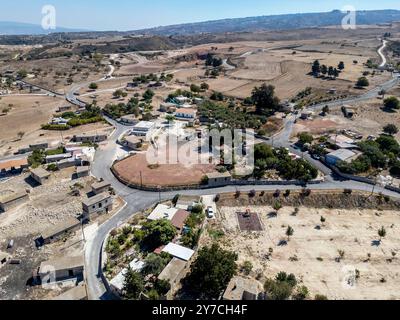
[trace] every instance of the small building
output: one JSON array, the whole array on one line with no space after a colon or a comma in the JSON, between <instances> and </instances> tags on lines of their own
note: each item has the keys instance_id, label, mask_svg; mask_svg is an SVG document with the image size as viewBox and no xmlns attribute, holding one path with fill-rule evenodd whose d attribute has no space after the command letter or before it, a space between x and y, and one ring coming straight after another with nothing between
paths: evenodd
<instances>
[{"instance_id":1,"label":"small building","mask_svg":"<svg viewBox=\"0 0 400 320\"><path fill-rule=\"evenodd\" d=\"M84 285L79 285L73 288L68 290L62 294L52 299L52 300L63 301L79 301L88 300L88 296L87 292L86 285L82 284Z\"/></svg>"},{"instance_id":2,"label":"small building","mask_svg":"<svg viewBox=\"0 0 400 320\"><path fill-rule=\"evenodd\" d=\"M75 135L73 136L73 140L74 142L87 143L97 143L102 142L107 140L107 135L105 134L81 134L79 135Z\"/></svg>"},{"instance_id":3,"label":"small building","mask_svg":"<svg viewBox=\"0 0 400 320\"><path fill-rule=\"evenodd\" d=\"M166 219L171 221L176 213L178 212L178 209L176 208L171 208L168 206L161 204L159 204L152 212L147 218L148 220L153 221L157 220Z\"/></svg>"},{"instance_id":4,"label":"small building","mask_svg":"<svg viewBox=\"0 0 400 320\"><path fill-rule=\"evenodd\" d=\"M56 111L59 113L65 112L71 110L72 107L69 105L63 105L65 106L60 106L58 110Z\"/></svg>"},{"instance_id":5,"label":"small building","mask_svg":"<svg viewBox=\"0 0 400 320\"><path fill-rule=\"evenodd\" d=\"M100 215L98 214L108 213L112 210L113 204L113 200L112 196L108 193L104 192L93 197L85 199L82 203L83 215L83 220L88 221L90 221L90 216L96 214Z\"/></svg>"},{"instance_id":6,"label":"small building","mask_svg":"<svg viewBox=\"0 0 400 320\"><path fill-rule=\"evenodd\" d=\"M197 105L202 103L203 101L203 99L201 98L196 97L193 99L193 103Z\"/></svg>"},{"instance_id":7,"label":"small building","mask_svg":"<svg viewBox=\"0 0 400 320\"><path fill-rule=\"evenodd\" d=\"M78 219L71 217L67 217L61 222L53 226L47 228L41 233L40 240L41 241L45 244L49 244L57 241L69 233L79 228L81 224L81 223Z\"/></svg>"},{"instance_id":8,"label":"small building","mask_svg":"<svg viewBox=\"0 0 400 320\"><path fill-rule=\"evenodd\" d=\"M9 254L4 252L1 252L0 250L0 267L5 264L6 264L9 258Z\"/></svg>"},{"instance_id":9,"label":"small building","mask_svg":"<svg viewBox=\"0 0 400 320\"><path fill-rule=\"evenodd\" d=\"M29 198L28 194L24 191L22 192L15 192L9 195L2 197L0 197L0 213L1 211L5 212L11 209L28 201L30 199Z\"/></svg>"},{"instance_id":10,"label":"small building","mask_svg":"<svg viewBox=\"0 0 400 320\"><path fill-rule=\"evenodd\" d=\"M164 280L169 282L171 286L171 288L175 285L179 284L181 279L184 277L185 273L185 269L187 265L187 262L180 259L174 258L173 258L163 270L158 277L159 280Z\"/></svg>"},{"instance_id":11,"label":"small building","mask_svg":"<svg viewBox=\"0 0 400 320\"><path fill-rule=\"evenodd\" d=\"M161 103L160 106L159 110L162 112L175 112L175 111L177 107L177 105L173 103L167 102L163 103Z\"/></svg>"},{"instance_id":12,"label":"small building","mask_svg":"<svg viewBox=\"0 0 400 320\"><path fill-rule=\"evenodd\" d=\"M131 115L126 115L121 117L120 122L124 124L133 125L137 124L139 122L137 118L134 114L129 114Z\"/></svg>"},{"instance_id":13,"label":"small building","mask_svg":"<svg viewBox=\"0 0 400 320\"><path fill-rule=\"evenodd\" d=\"M0 163L0 173L9 173L15 171L19 171L19 172L29 167L28 161L26 157L25 159L12 160L1 162Z\"/></svg>"},{"instance_id":14,"label":"small building","mask_svg":"<svg viewBox=\"0 0 400 320\"><path fill-rule=\"evenodd\" d=\"M301 119L305 120L310 119L313 115L314 113L311 111L303 111L300 116Z\"/></svg>"},{"instance_id":15,"label":"small building","mask_svg":"<svg viewBox=\"0 0 400 320\"><path fill-rule=\"evenodd\" d=\"M225 186L231 183L232 177L230 173L228 172L221 173L217 172L213 172L215 173L210 173L206 175L208 179L208 185L214 187L221 186Z\"/></svg>"},{"instance_id":16,"label":"small building","mask_svg":"<svg viewBox=\"0 0 400 320\"><path fill-rule=\"evenodd\" d=\"M171 242L168 245L163 248L162 252L165 252L176 258L186 261L189 261L192 257L194 255L194 251L190 249L176 244Z\"/></svg>"},{"instance_id":17,"label":"small building","mask_svg":"<svg viewBox=\"0 0 400 320\"><path fill-rule=\"evenodd\" d=\"M29 145L29 148L32 150L30 151L36 150L47 149L49 146L50 145L46 142L40 142L42 143L38 143Z\"/></svg>"},{"instance_id":18,"label":"small building","mask_svg":"<svg viewBox=\"0 0 400 320\"><path fill-rule=\"evenodd\" d=\"M257 300L259 295L263 290L261 283L255 280L251 279L244 278L239 276L234 276L231 280L223 296L223 300L233 301L248 300Z\"/></svg>"},{"instance_id":19,"label":"small building","mask_svg":"<svg viewBox=\"0 0 400 320\"><path fill-rule=\"evenodd\" d=\"M67 168L73 167L80 164L80 160L75 157L73 157L69 158L63 159L57 162L57 166L59 170L61 170Z\"/></svg>"},{"instance_id":20,"label":"small building","mask_svg":"<svg viewBox=\"0 0 400 320\"><path fill-rule=\"evenodd\" d=\"M178 200L175 206L176 208L185 210L190 211L196 206L199 205L201 205L201 199L199 196L181 195L180 195Z\"/></svg>"},{"instance_id":21,"label":"small building","mask_svg":"<svg viewBox=\"0 0 400 320\"><path fill-rule=\"evenodd\" d=\"M76 177L79 178L85 177L89 176L90 171L90 167L88 166L79 166L77 167L76 168Z\"/></svg>"},{"instance_id":22,"label":"small building","mask_svg":"<svg viewBox=\"0 0 400 320\"><path fill-rule=\"evenodd\" d=\"M78 256L72 256L74 257L65 256L58 258L51 259L47 261L42 262L38 270L38 275L43 283L52 283L65 281L70 280L75 280L80 283L84 277L84 259L82 254Z\"/></svg>"},{"instance_id":23,"label":"small building","mask_svg":"<svg viewBox=\"0 0 400 320\"><path fill-rule=\"evenodd\" d=\"M61 125L67 125L69 121L69 119L67 119L60 117L55 117L57 118L53 118L50 124Z\"/></svg>"},{"instance_id":24,"label":"small building","mask_svg":"<svg viewBox=\"0 0 400 320\"><path fill-rule=\"evenodd\" d=\"M122 144L126 147L132 150L137 150L141 148L143 144L143 139L140 138L140 137L132 135L128 136L127 136L122 140Z\"/></svg>"},{"instance_id":25,"label":"small building","mask_svg":"<svg viewBox=\"0 0 400 320\"><path fill-rule=\"evenodd\" d=\"M125 268L115 277L110 281L110 286L112 291L118 295L122 295L125 279L125 275L128 269L128 268ZM132 269L130 270L136 271L138 272L142 270L145 264L145 263L137 259L135 259L129 263L129 267Z\"/></svg>"},{"instance_id":26,"label":"small building","mask_svg":"<svg viewBox=\"0 0 400 320\"><path fill-rule=\"evenodd\" d=\"M172 225L174 225L180 233L182 231L185 225L185 223L190 214L189 212L185 210L179 209L174 215L172 219L171 220Z\"/></svg>"},{"instance_id":27,"label":"small building","mask_svg":"<svg viewBox=\"0 0 400 320\"><path fill-rule=\"evenodd\" d=\"M181 119L188 119L192 120L196 118L197 112L195 109L187 108L179 108L181 109L177 109L175 113L176 118Z\"/></svg>"},{"instance_id":28,"label":"small building","mask_svg":"<svg viewBox=\"0 0 400 320\"><path fill-rule=\"evenodd\" d=\"M47 164L59 162L59 161L67 159L72 157L72 154L70 153L62 153L64 154L48 155L45 159Z\"/></svg>"},{"instance_id":29,"label":"small building","mask_svg":"<svg viewBox=\"0 0 400 320\"><path fill-rule=\"evenodd\" d=\"M350 162L358 157L358 154L350 150L346 149L340 149L330 153L325 156L325 160L328 164L332 165L336 165L338 162L342 161L346 162Z\"/></svg>"},{"instance_id":30,"label":"small building","mask_svg":"<svg viewBox=\"0 0 400 320\"><path fill-rule=\"evenodd\" d=\"M148 121L141 121L135 125L131 131L132 135L139 136L147 136L155 126L155 123Z\"/></svg>"},{"instance_id":31,"label":"small building","mask_svg":"<svg viewBox=\"0 0 400 320\"><path fill-rule=\"evenodd\" d=\"M50 179L51 174L47 171L40 167L39 167L35 169L31 169L31 178L41 185L42 185L48 182Z\"/></svg>"},{"instance_id":32,"label":"small building","mask_svg":"<svg viewBox=\"0 0 400 320\"><path fill-rule=\"evenodd\" d=\"M329 143L341 149L349 149L356 148L355 141L352 139L346 136L342 135L331 135L328 140Z\"/></svg>"},{"instance_id":33,"label":"small building","mask_svg":"<svg viewBox=\"0 0 400 320\"><path fill-rule=\"evenodd\" d=\"M182 105L186 103L189 103L191 99L187 97L183 96L177 96L179 97L175 97L174 99L178 104Z\"/></svg>"},{"instance_id":34,"label":"small building","mask_svg":"<svg viewBox=\"0 0 400 320\"><path fill-rule=\"evenodd\" d=\"M350 107L352 106L345 105L343 106L342 107L342 111L345 117L348 118L353 118L356 113L357 113L357 109Z\"/></svg>"},{"instance_id":35,"label":"small building","mask_svg":"<svg viewBox=\"0 0 400 320\"><path fill-rule=\"evenodd\" d=\"M93 184L92 184L91 188L93 193L97 195L105 192L109 191L111 187L111 184L105 181L99 181L101 182L97 182Z\"/></svg>"}]
</instances>

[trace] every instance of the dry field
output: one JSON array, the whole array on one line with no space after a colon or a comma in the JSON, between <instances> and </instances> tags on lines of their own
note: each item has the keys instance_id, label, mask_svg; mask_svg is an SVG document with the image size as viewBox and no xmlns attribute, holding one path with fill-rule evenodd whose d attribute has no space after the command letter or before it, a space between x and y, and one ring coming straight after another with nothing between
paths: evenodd
<instances>
[{"instance_id":1,"label":"dry field","mask_svg":"<svg viewBox=\"0 0 400 320\"><path fill-rule=\"evenodd\" d=\"M222 246L239 253L239 264L249 260L253 265L252 276L273 277L281 271L295 274L310 291L312 297L316 294L324 294L330 299L400 299L398 287L400 276L400 240L399 235L400 227L397 223L399 211L387 211L351 209L321 209L300 207L299 213L294 217L294 207L284 207L276 217L268 217L274 210L269 206L231 207L223 206L218 208L217 219L208 228L212 230L222 230L225 235L217 239ZM264 230L260 232L252 232L240 231L236 213L245 211L249 208L252 213L259 214ZM349 286L345 280L349 270L356 270L361 274L353 286ZM388 235L379 243L378 229L384 226ZM288 225L294 229L294 235L288 240L285 234ZM345 252L343 259L337 262L339 249ZM205 234L204 244L211 241L210 235ZM320 221L321 215L327 219L323 225ZM271 249L272 255L267 257Z\"/></svg>"}]
</instances>

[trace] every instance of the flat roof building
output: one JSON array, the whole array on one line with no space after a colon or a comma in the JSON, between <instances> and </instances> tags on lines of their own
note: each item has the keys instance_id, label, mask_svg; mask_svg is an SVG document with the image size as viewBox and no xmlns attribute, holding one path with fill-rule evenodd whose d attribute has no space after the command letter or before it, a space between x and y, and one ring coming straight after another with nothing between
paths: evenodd
<instances>
[{"instance_id":1,"label":"flat roof building","mask_svg":"<svg viewBox=\"0 0 400 320\"><path fill-rule=\"evenodd\" d=\"M90 167L88 166L80 166L76 167L76 174L77 178L80 178L84 177L89 176L90 171Z\"/></svg>"},{"instance_id":2,"label":"flat roof building","mask_svg":"<svg viewBox=\"0 0 400 320\"><path fill-rule=\"evenodd\" d=\"M98 194L108 191L111 187L111 184L105 181L99 181L101 182L97 182L93 184L92 183L91 189L92 187L92 192L97 195Z\"/></svg>"},{"instance_id":3,"label":"flat roof building","mask_svg":"<svg viewBox=\"0 0 400 320\"><path fill-rule=\"evenodd\" d=\"M74 231L75 230L80 227L81 223L79 220L73 217L68 217L66 218L65 218L59 223L55 225L48 227L41 233L41 237L44 244L49 244L58 240L70 232Z\"/></svg>"},{"instance_id":4,"label":"flat roof building","mask_svg":"<svg viewBox=\"0 0 400 320\"><path fill-rule=\"evenodd\" d=\"M42 185L49 181L50 177L51 174L47 171L40 167L39 167L35 169L31 169L31 177L38 183Z\"/></svg>"},{"instance_id":5,"label":"flat roof building","mask_svg":"<svg viewBox=\"0 0 400 320\"><path fill-rule=\"evenodd\" d=\"M178 212L178 209L176 208L172 208L166 205L160 204L159 204L152 212L147 218L147 219L152 221L157 220L166 219L171 221L176 213Z\"/></svg>"},{"instance_id":6,"label":"flat roof building","mask_svg":"<svg viewBox=\"0 0 400 320\"><path fill-rule=\"evenodd\" d=\"M79 135L74 135L73 140L73 141L77 142L81 142L85 143L86 142L95 143L102 142L108 139L106 134L81 134Z\"/></svg>"},{"instance_id":7,"label":"flat roof building","mask_svg":"<svg viewBox=\"0 0 400 320\"><path fill-rule=\"evenodd\" d=\"M85 199L82 203L83 215L83 220L90 221L90 216L94 214L100 214L107 213L111 211L113 206L113 200L112 196L108 193L104 192L93 197Z\"/></svg>"},{"instance_id":8,"label":"flat roof building","mask_svg":"<svg viewBox=\"0 0 400 320\"><path fill-rule=\"evenodd\" d=\"M350 162L358 157L358 154L354 152L347 149L340 149L330 153L325 156L325 159L328 164L335 165L339 162L342 161L346 162Z\"/></svg>"},{"instance_id":9,"label":"flat roof building","mask_svg":"<svg viewBox=\"0 0 400 320\"><path fill-rule=\"evenodd\" d=\"M65 301L77 301L88 300L87 290L86 289L86 285L82 284L84 285L79 285L75 287L52 299L52 300Z\"/></svg>"},{"instance_id":10,"label":"flat roof building","mask_svg":"<svg viewBox=\"0 0 400 320\"><path fill-rule=\"evenodd\" d=\"M194 251L190 249L176 244L171 242L166 246L163 248L162 252L164 252L168 253L174 257L185 261L189 261L192 257L194 255Z\"/></svg>"},{"instance_id":11,"label":"flat roof building","mask_svg":"<svg viewBox=\"0 0 400 320\"><path fill-rule=\"evenodd\" d=\"M119 295L121 295L122 294L125 280L125 275L128 269L129 268L125 268L116 276L110 281L110 284L112 291ZM145 264L144 262L136 258L129 263L129 267L134 271L138 272L142 270Z\"/></svg>"},{"instance_id":12,"label":"flat roof building","mask_svg":"<svg viewBox=\"0 0 400 320\"><path fill-rule=\"evenodd\" d=\"M217 172L209 173L206 175L208 179L208 185L211 186L215 187L216 186L224 186L230 183L232 179L232 178L231 174L227 171L228 172L221 173Z\"/></svg>"},{"instance_id":13,"label":"flat roof building","mask_svg":"<svg viewBox=\"0 0 400 320\"><path fill-rule=\"evenodd\" d=\"M0 173L5 173L16 170L22 170L28 168L29 166L27 158L23 159L21 159L4 161L0 162Z\"/></svg>"},{"instance_id":14,"label":"flat roof building","mask_svg":"<svg viewBox=\"0 0 400 320\"><path fill-rule=\"evenodd\" d=\"M5 212L26 202L30 199L26 191L22 191L20 192L15 192L11 194L1 197L0 198L0 212L3 211Z\"/></svg>"},{"instance_id":15,"label":"flat roof building","mask_svg":"<svg viewBox=\"0 0 400 320\"><path fill-rule=\"evenodd\" d=\"M173 258L163 270L158 277L158 279L168 281L172 287L177 284L179 284L181 278L183 278L185 272L184 272L187 265L187 262L183 260L175 258Z\"/></svg>"},{"instance_id":16,"label":"flat roof building","mask_svg":"<svg viewBox=\"0 0 400 320\"><path fill-rule=\"evenodd\" d=\"M246 300L257 300L259 295L263 289L261 283L255 280L251 279L244 278L239 276L234 276L231 280L223 296L223 300L233 301Z\"/></svg>"},{"instance_id":17,"label":"flat roof building","mask_svg":"<svg viewBox=\"0 0 400 320\"><path fill-rule=\"evenodd\" d=\"M47 261L42 262L39 267L38 274L43 283L51 283L69 280L75 279L79 282L83 280L84 276L84 259L82 254L78 256L65 256L58 258L54 258Z\"/></svg>"}]
</instances>

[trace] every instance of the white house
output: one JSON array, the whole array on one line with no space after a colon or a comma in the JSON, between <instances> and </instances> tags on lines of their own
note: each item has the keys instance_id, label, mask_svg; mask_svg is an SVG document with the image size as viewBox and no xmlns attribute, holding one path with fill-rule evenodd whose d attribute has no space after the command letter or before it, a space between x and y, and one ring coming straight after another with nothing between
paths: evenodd
<instances>
[{"instance_id":1,"label":"white house","mask_svg":"<svg viewBox=\"0 0 400 320\"><path fill-rule=\"evenodd\" d=\"M176 110L175 114L176 118L187 119L191 120L195 119L197 112L196 110L189 108L183 108Z\"/></svg>"},{"instance_id":2,"label":"white house","mask_svg":"<svg viewBox=\"0 0 400 320\"><path fill-rule=\"evenodd\" d=\"M172 220L174 216L178 211L178 208L171 208L168 206L161 204L159 204L152 212L148 217L147 219L152 221L157 220L165 219L170 220Z\"/></svg>"},{"instance_id":3,"label":"white house","mask_svg":"<svg viewBox=\"0 0 400 320\"><path fill-rule=\"evenodd\" d=\"M154 129L155 125L155 123L147 121L141 121L134 126L131 131L131 134L137 136L142 136L147 137L150 132Z\"/></svg>"}]
</instances>

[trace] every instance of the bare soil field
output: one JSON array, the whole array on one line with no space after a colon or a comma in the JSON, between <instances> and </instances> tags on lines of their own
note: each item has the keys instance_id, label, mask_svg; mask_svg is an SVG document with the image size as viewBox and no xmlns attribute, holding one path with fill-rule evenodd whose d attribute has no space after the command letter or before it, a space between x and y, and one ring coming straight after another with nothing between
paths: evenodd
<instances>
[{"instance_id":1,"label":"bare soil field","mask_svg":"<svg viewBox=\"0 0 400 320\"><path fill-rule=\"evenodd\" d=\"M206 174L214 171L215 167L214 165L207 165L197 164L190 167L186 167L180 164L162 164L158 166L149 166L145 154L137 154L115 164L113 168L115 173L124 181L136 185L141 185L155 187L160 186L164 187L173 186L198 185L201 181L202 177Z\"/></svg>"},{"instance_id":2,"label":"bare soil field","mask_svg":"<svg viewBox=\"0 0 400 320\"><path fill-rule=\"evenodd\" d=\"M209 222L208 233L204 231L201 246L216 240L214 234L223 234L217 240L222 246L238 253L240 265L249 260L253 266L252 276L258 279L273 278L280 271L295 274L302 284L308 287L311 298L316 294L324 294L330 299L399 299L398 283L400 276L400 261L398 257L400 248L399 225L398 226L399 211L391 209L381 210L356 208L350 207L338 209L298 205L299 212L295 215L295 207L285 205L276 216L271 205L237 205L248 201L230 200L223 198L222 203L218 205L217 218ZM240 231L237 213L248 209L259 217L263 226L263 231L257 232ZM349 272L357 273L357 269L359 274L353 283L347 283ZM387 236L380 241L378 231L383 225L387 231ZM288 226L294 228L294 234L289 240L285 233ZM344 251L343 258L339 254L340 249ZM325 218L325 222L321 224L321 215ZM334 203L336 198L332 198L330 203Z\"/></svg>"}]
</instances>

